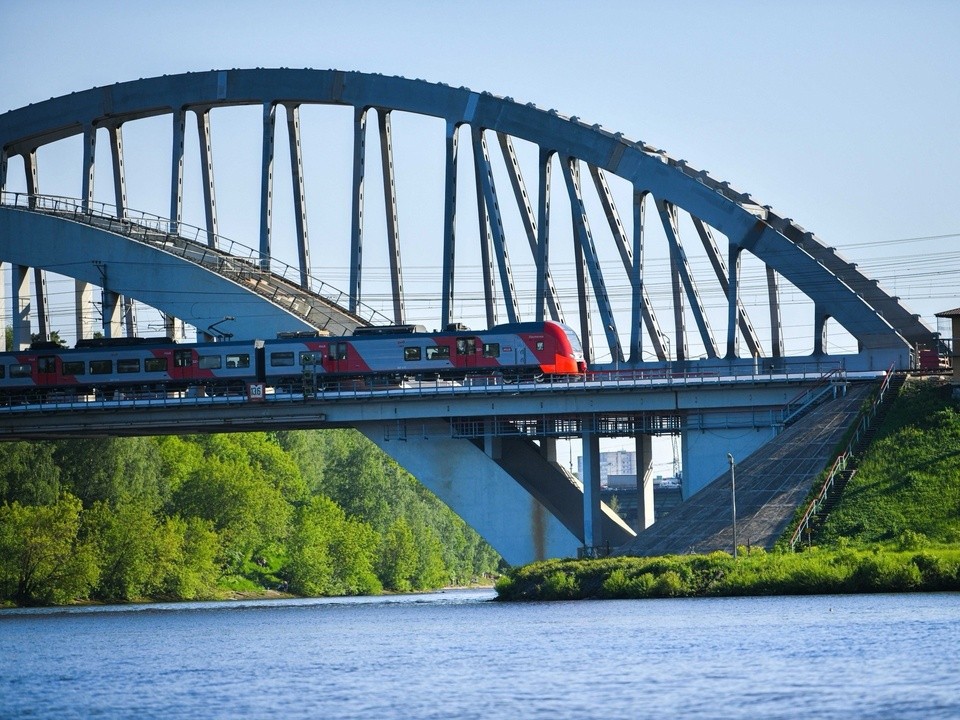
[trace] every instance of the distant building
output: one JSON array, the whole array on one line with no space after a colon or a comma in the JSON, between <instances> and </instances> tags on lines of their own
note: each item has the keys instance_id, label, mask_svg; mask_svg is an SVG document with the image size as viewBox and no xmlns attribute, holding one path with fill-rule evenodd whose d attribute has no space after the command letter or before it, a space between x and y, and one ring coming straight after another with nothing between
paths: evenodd
<instances>
[{"instance_id":1,"label":"distant building","mask_svg":"<svg viewBox=\"0 0 960 720\"><path fill-rule=\"evenodd\" d=\"M620 476L629 475L635 478L637 473L636 466L636 453L632 451L600 452L600 487L607 487L610 476ZM581 455L578 459L577 478L583 478L583 458Z\"/></svg>"},{"instance_id":2,"label":"distant building","mask_svg":"<svg viewBox=\"0 0 960 720\"><path fill-rule=\"evenodd\" d=\"M943 339L951 349L950 354L953 370L952 385L960 385L960 341L960 308L935 313L937 318L949 318L951 321L951 337Z\"/></svg>"}]
</instances>

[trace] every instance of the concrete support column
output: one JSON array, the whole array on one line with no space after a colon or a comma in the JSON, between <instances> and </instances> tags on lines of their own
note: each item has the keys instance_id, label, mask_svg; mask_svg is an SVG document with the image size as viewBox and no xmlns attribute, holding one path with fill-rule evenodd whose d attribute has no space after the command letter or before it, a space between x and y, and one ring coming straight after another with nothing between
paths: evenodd
<instances>
[{"instance_id":1,"label":"concrete support column","mask_svg":"<svg viewBox=\"0 0 960 720\"><path fill-rule=\"evenodd\" d=\"M602 516L600 490L600 461L599 436L592 430L592 417L586 416L582 419L582 439L583 475L581 479L583 490L584 533L583 541L585 547L592 548L601 546L603 541L601 520Z\"/></svg>"},{"instance_id":2,"label":"concrete support column","mask_svg":"<svg viewBox=\"0 0 960 720\"><path fill-rule=\"evenodd\" d=\"M93 289L91 284L80 280L75 280L75 331L77 340L91 338L93 334Z\"/></svg>"},{"instance_id":3,"label":"concrete support column","mask_svg":"<svg viewBox=\"0 0 960 720\"><path fill-rule=\"evenodd\" d=\"M177 341L183 340L185 336L185 325L183 320L170 315L163 314L164 328L164 332L165 336Z\"/></svg>"},{"instance_id":4,"label":"concrete support column","mask_svg":"<svg viewBox=\"0 0 960 720\"><path fill-rule=\"evenodd\" d=\"M22 265L13 265L11 274L12 324L13 333L11 350L22 350L30 346L31 329L30 325L31 305L30 280L30 268Z\"/></svg>"},{"instance_id":5,"label":"concrete support column","mask_svg":"<svg viewBox=\"0 0 960 720\"><path fill-rule=\"evenodd\" d=\"M120 337L122 333L122 311L121 296L109 290L103 289L102 294L102 330L105 337L110 338Z\"/></svg>"},{"instance_id":6,"label":"concrete support column","mask_svg":"<svg viewBox=\"0 0 960 720\"><path fill-rule=\"evenodd\" d=\"M652 471L652 436L643 434L636 437L636 475L638 508L637 513L637 525L634 529L639 533L653 524L655 520L655 510Z\"/></svg>"}]
</instances>

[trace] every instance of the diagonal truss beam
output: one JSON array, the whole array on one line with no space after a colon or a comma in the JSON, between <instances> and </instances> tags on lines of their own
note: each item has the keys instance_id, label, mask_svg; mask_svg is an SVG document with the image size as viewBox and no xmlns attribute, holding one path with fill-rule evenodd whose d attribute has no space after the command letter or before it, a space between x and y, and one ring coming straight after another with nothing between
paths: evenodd
<instances>
[{"instance_id":1,"label":"diagonal truss beam","mask_svg":"<svg viewBox=\"0 0 960 720\"><path fill-rule=\"evenodd\" d=\"M747 313L744 307L738 291L731 293L731 283L728 277L728 272L710 228L698 218L691 216L694 225L720 284L732 309L729 314L735 314L736 320L729 324L728 334L734 332L737 325L752 357L762 357L762 347ZM732 357L735 355L728 346L728 356Z\"/></svg>"},{"instance_id":2,"label":"diagonal truss beam","mask_svg":"<svg viewBox=\"0 0 960 720\"><path fill-rule=\"evenodd\" d=\"M701 338L705 350L709 358L718 358L717 346L711 329L684 251L681 244L678 226L676 205L659 199L656 203L670 248L675 278L679 278L690 304ZM677 289L675 284L675 305L679 304L682 313L682 303L677 303L678 297ZM684 346L684 357L680 357L679 349L680 343L678 338L678 359L686 359L686 349ZM686 345L685 340L682 345Z\"/></svg>"},{"instance_id":3,"label":"diagonal truss beam","mask_svg":"<svg viewBox=\"0 0 960 720\"><path fill-rule=\"evenodd\" d=\"M526 189L512 140L509 135L498 131L497 135L510 181L512 186L533 257L538 258L538 225ZM552 317L562 322L563 316L558 294L548 264L538 265L538 279L542 276L544 288L538 288L537 296L539 305L542 306L542 299L546 293L546 301ZM545 197L549 197L549 175L545 183L546 188Z\"/></svg>"},{"instance_id":4,"label":"diagonal truss beam","mask_svg":"<svg viewBox=\"0 0 960 720\"><path fill-rule=\"evenodd\" d=\"M510 323L519 322L520 316L508 250L506 245L502 219L493 176L486 139L482 128L473 125L472 135L474 159L477 166L476 175L480 182L493 246L497 261L506 311Z\"/></svg>"},{"instance_id":5,"label":"diagonal truss beam","mask_svg":"<svg viewBox=\"0 0 960 720\"><path fill-rule=\"evenodd\" d=\"M617 362L623 362L623 352L619 341L615 320L590 229L585 206L583 202L579 177L579 161L572 157L567 157L562 164L562 170L567 186L575 232L575 244L583 254L590 277L611 356Z\"/></svg>"},{"instance_id":6,"label":"diagonal truss beam","mask_svg":"<svg viewBox=\"0 0 960 720\"><path fill-rule=\"evenodd\" d=\"M593 165L588 166L617 248L626 272L630 278L632 287L631 362L639 362L642 354L641 329L641 321L645 324L658 359L665 360L664 336L643 282L643 259L644 199L646 193L634 194L634 246L632 251L608 184L602 170Z\"/></svg>"},{"instance_id":7,"label":"diagonal truss beam","mask_svg":"<svg viewBox=\"0 0 960 720\"><path fill-rule=\"evenodd\" d=\"M405 308L399 237L397 200L392 140L391 111L385 108L378 108L378 118L381 152L382 168L388 240L388 248L393 298L394 321L399 325L405 323Z\"/></svg>"}]
</instances>

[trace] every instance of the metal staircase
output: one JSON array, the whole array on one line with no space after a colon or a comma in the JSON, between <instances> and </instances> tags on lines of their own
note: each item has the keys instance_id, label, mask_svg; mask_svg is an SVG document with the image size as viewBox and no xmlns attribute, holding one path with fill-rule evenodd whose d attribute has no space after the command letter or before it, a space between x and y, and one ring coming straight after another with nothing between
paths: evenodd
<instances>
[{"instance_id":1,"label":"metal staircase","mask_svg":"<svg viewBox=\"0 0 960 720\"><path fill-rule=\"evenodd\" d=\"M342 306L350 303L347 295L317 278L308 278L308 287L303 287L299 269L272 258L262 256L259 252L227 238L211 236L203 229L138 211L126 210L120 213L116 207L102 203L86 203L73 198L7 192L0 194L0 204L14 209L54 216L73 222L77 222L148 245L200 266L243 286L307 322L311 326L334 335L349 334L357 327L375 324L389 324L391 320L373 308L360 305L355 313Z\"/></svg>"}]
</instances>

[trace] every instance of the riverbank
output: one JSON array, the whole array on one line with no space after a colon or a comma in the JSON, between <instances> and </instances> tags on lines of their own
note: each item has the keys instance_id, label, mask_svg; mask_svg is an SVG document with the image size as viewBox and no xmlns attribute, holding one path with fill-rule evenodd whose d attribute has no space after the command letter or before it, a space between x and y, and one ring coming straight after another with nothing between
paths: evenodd
<instances>
[{"instance_id":1,"label":"riverbank","mask_svg":"<svg viewBox=\"0 0 960 720\"><path fill-rule=\"evenodd\" d=\"M701 555L655 557L624 557L576 560L551 560L511 569L496 584L498 600L509 601L789 595L949 591L960 591L960 548L897 549L875 546L871 548L812 549L799 553L768 553L755 550L735 558L723 552Z\"/></svg>"}]
</instances>

